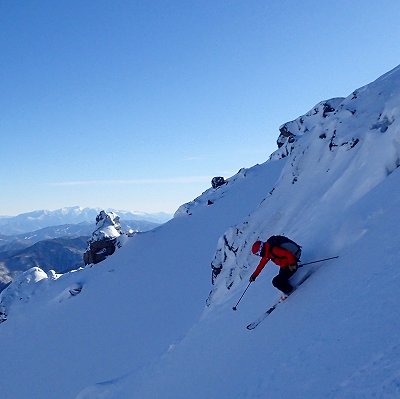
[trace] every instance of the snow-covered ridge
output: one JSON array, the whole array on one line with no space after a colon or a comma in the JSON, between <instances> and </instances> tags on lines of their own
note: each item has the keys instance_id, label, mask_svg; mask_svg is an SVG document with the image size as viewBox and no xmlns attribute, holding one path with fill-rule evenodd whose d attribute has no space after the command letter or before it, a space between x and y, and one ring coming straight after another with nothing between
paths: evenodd
<instances>
[{"instance_id":1,"label":"snow-covered ridge","mask_svg":"<svg viewBox=\"0 0 400 399\"><path fill-rule=\"evenodd\" d=\"M284 147L281 151L277 151L273 156L279 158L284 157L290 154L291 150L294 146L293 144L299 136L314 130L321 126L326 122L325 119L330 116L338 110L340 105L343 103L344 98L335 98L329 100L320 102L304 115L282 125L279 129L281 134L279 136L277 142L279 148Z\"/></svg>"},{"instance_id":2,"label":"snow-covered ridge","mask_svg":"<svg viewBox=\"0 0 400 399\"><path fill-rule=\"evenodd\" d=\"M305 245L315 245L315 236L310 243L304 235L303 226L315 220L313 235L336 241L334 237L329 235L330 227L338 217L380 183L400 165L400 67L374 82L355 91L345 99L337 99L321 102L304 115L281 126L281 147L269 157L271 161L288 157L284 170L270 194L255 212L243 223L228 230L220 241L212 266L219 276L209 299L210 304L213 297L225 297L224 292L248 276L248 266L252 261L249 248L256 239L266 239L270 235L283 233L300 240ZM345 242L337 246L337 250L344 250ZM352 239L348 238L348 245L352 244Z\"/></svg>"},{"instance_id":3,"label":"snow-covered ridge","mask_svg":"<svg viewBox=\"0 0 400 399\"><path fill-rule=\"evenodd\" d=\"M186 215L190 215L194 212L197 207L209 206L214 205L214 203L224 197L229 192L231 187L239 180L245 178L250 173L253 168L245 169L247 168L243 168L238 171L238 173L230 178L226 179L224 184L216 188L209 188L199 196L193 200L185 204L181 205L175 213L173 217L177 217Z\"/></svg>"}]
</instances>

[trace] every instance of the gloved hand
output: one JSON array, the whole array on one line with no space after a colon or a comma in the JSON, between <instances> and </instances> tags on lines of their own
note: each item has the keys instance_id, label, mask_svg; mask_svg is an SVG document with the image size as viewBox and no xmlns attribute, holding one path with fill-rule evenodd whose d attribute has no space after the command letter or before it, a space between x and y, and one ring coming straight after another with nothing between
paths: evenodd
<instances>
[{"instance_id":1,"label":"gloved hand","mask_svg":"<svg viewBox=\"0 0 400 399\"><path fill-rule=\"evenodd\" d=\"M252 274L249 279L249 282L254 282L256 279L257 278L252 275L254 274Z\"/></svg>"}]
</instances>

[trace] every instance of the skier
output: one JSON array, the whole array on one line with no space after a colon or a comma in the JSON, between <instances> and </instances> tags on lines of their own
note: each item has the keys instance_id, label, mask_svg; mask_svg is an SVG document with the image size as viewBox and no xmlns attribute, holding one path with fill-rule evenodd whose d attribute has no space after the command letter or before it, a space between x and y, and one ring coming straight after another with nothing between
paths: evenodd
<instances>
[{"instance_id":1,"label":"skier","mask_svg":"<svg viewBox=\"0 0 400 399\"><path fill-rule=\"evenodd\" d=\"M299 261L301 254L301 247L291 240L283 236L272 236L265 242L257 241L253 244L252 249L253 254L260 256L261 259L256 269L250 277L249 281L254 282L269 260L271 260L280 267L278 275L273 278L272 282L273 286L282 291L285 296L287 296L293 291L293 287L289 282L289 280L297 270Z\"/></svg>"}]
</instances>

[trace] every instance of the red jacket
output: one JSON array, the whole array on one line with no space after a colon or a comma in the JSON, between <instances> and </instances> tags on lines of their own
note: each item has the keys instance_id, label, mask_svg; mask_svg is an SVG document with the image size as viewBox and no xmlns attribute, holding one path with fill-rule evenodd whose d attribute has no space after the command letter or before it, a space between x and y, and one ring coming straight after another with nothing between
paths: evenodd
<instances>
[{"instance_id":1,"label":"red jacket","mask_svg":"<svg viewBox=\"0 0 400 399\"><path fill-rule=\"evenodd\" d=\"M282 268L288 267L288 266L297 264L297 259L290 251L283 248L278 247L274 247L271 253L271 248L269 243L265 242L263 246L262 254L262 258L259 263L255 271L253 272L252 276L255 280L270 259L277 265Z\"/></svg>"}]
</instances>

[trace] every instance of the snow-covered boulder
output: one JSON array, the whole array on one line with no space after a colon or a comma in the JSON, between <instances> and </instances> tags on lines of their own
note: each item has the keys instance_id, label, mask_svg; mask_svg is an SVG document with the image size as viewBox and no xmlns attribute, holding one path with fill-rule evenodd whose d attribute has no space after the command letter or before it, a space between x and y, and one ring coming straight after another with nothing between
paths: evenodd
<instances>
[{"instance_id":1,"label":"snow-covered boulder","mask_svg":"<svg viewBox=\"0 0 400 399\"><path fill-rule=\"evenodd\" d=\"M54 271L50 271L48 276L43 270L38 267L32 267L32 268L22 273L4 290L0 293L0 323L6 320L12 306L19 303L25 303L29 301L32 296L34 296L39 286L50 277L55 276Z\"/></svg>"}]
</instances>

